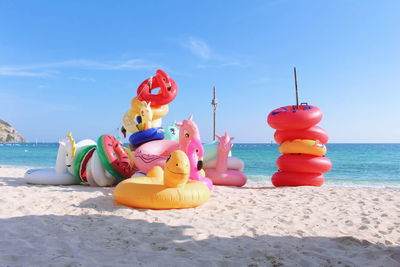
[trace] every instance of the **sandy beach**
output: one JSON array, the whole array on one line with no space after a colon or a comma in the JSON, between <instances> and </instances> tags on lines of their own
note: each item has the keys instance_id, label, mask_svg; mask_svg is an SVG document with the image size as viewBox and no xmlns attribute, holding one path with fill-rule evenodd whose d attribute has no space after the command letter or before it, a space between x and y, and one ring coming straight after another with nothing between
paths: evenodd
<instances>
[{"instance_id":1,"label":"sandy beach","mask_svg":"<svg viewBox=\"0 0 400 267\"><path fill-rule=\"evenodd\" d=\"M119 205L113 201L113 188L94 188L86 186L41 186L25 184L22 178L26 168L0 168L0 266L295 266L400 266L400 189L388 189L329 187L275 188L264 185L250 185L243 188L216 187L209 202L204 205L194 209L157 211L153 210L137 210Z\"/></svg>"}]
</instances>

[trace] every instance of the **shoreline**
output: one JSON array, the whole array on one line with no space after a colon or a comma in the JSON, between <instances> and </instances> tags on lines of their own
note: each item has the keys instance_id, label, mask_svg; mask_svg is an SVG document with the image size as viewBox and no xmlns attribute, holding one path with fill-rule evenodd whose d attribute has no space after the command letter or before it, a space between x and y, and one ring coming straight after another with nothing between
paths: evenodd
<instances>
[{"instance_id":1,"label":"shoreline","mask_svg":"<svg viewBox=\"0 0 400 267\"><path fill-rule=\"evenodd\" d=\"M266 185L248 185L242 188L217 186L208 202L198 208L177 210L139 210L119 205L113 198L113 188L93 187L79 185L67 186L44 186L26 184L21 178L25 169L0 168L0 185L2 196L0 203L0 226L3 230L2 249L0 253L0 265L119 265L123 266L144 265L199 266L263 266L267 265L302 266L399 266L400 259L400 189L380 188L314 187L276 188Z\"/></svg>"},{"instance_id":2,"label":"shoreline","mask_svg":"<svg viewBox=\"0 0 400 267\"><path fill-rule=\"evenodd\" d=\"M362 182L346 181L341 180L339 181L335 180L331 181L326 179L324 185L321 187L331 187L338 188L336 187L353 188L360 188L393 189L400 189L400 182L395 182L391 184L387 182L370 182L360 181ZM251 186L249 185L254 185L269 186L273 187L272 183L268 180L271 176L256 174L254 175L245 173L249 177L253 176L256 177L262 177L266 179L264 182L251 180L251 178L249 178L246 185ZM0 164L0 169L10 169L23 170L25 171L29 169L54 168L54 166L47 167L45 166L25 166L3 165ZM24 177L22 173L21 178Z\"/></svg>"}]
</instances>

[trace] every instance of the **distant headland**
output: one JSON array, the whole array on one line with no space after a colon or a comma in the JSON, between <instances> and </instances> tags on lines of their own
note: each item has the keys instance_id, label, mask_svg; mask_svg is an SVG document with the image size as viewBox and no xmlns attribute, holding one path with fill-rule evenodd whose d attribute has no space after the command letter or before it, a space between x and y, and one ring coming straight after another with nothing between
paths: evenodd
<instances>
[{"instance_id":1,"label":"distant headland","mask_svg":"<svg viewBox=\"0 0 400 267\"><path fill-rule=\"evenodd\" d=\"M10 124L0 119L0 143L15 143L26 142L25 138L20 135Z\"/></svg>"}]
</instances>

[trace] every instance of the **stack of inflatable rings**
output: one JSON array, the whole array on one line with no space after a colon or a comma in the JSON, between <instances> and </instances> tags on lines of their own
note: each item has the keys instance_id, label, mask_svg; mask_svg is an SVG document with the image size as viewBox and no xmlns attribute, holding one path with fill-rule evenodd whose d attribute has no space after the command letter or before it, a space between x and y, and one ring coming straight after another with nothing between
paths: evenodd
<instances>
[{"instance_id":1,"label":"stack of inflatable rings","mask_svg":"<svg viewBox=\"0 0 400 267\"><path fill-rule=\"evenodd\" d=\"M153 128L142 131L138 131L130 126L124 125L125 129L133 133L129 139L131 145L135 147L139 146L147 142L164 139L164 131L161 125L161 118L167 114L169 110L168 104L174 100L177 95L178 87L175 81L163 70L157 70L155 75L143 81L137 89L137 95L131 102L131 112L138 109L137 104L141 101L146 101L147 103L151 103L151 108L153 112ZM161 88L158 94L152 94L151 91L157 88ZM125 117L130 112L128 112L123 116ZM158 121L156 125L154 121Z\"/></svg>"},{"instance_id":2,"label":"stack of inflatable rings","mask_svg":"<svg viewBox=\"0 0 400 267\"><path fill-rule=\"evenodd\" d=\"M324 130L316 125L322 118L322 113L320 109L314 106L306 105L300 105L299 107L293 106L282 107L274 110L268 115L267 122L272 128L276 129L274 136L275 141L279 144L279 151L283 154L278 158L276 163L279 171L274 174L271 179L274 186L278 187L285 186L321 186L324 181L323 173L328 172L331 168L331 161L325 157L326 151L325 145L328 141L328 135Z\"/></svg>"}]
</instances>

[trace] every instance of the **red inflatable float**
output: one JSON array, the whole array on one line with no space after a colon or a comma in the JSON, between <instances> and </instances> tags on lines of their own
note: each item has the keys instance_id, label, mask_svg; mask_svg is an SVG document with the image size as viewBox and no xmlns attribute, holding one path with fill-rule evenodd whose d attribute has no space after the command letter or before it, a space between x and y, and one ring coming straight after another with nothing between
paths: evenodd
<instances>
[{"instance_id":1,"label":"red inflatable float","mask_svg":"<svg viewBox=\"0 0 400 267\"><path fill-rule=\"evenodd\" d=\"M274 174L271 179L273 185L277 187L288 186L321 186L324 182L324 178L322 174L318 173L303 173L279 171Z\"/></svg>"},{"instance_id":2,"label":"red inflatable float","mask_svg":"<svg viewBox=\"0 0 400 267\"><path fill-rule=\"evenodd\" d=\"M297 155L286 154L279 157L276 162L277 168L282 171L288 172L309 173L323 173L327 172L332 168L332 164L329 158L310 155L305 154Z\"/></svg>"},{"instance_id":3,"label":"red inflatable float","mask_svg":"<svg viewBox=\"0 0 400 267\"><path fill-rule=\"evenodd\" d=\"M295 130L308 128L317 124L322 118L322 114L321 110L317 107L309 105L299 105L298 108L294 105L279 108L272 111L268 116L267 121L269 125L273 128L277 130Z\"/></svg>"},{"instance_id":4,"label":"red inflatable float","mask_svg":"<svg viewBox=\"0 0 400 267\"><path fill-rule=\"evenodd\" d=\"M156 107L168 104L175 99L178 91L177 85L174 80L167 75L163 70L157 70L156 75L142 82L139 86L137 90L137 99L141 101L151 102L151 107ZM160 88L158 94L152 94L151 91L157 88Z\"/></svg>"},{"instance_id":5,"label":"red inflatable float","mask_svg":"<svg viewBox=\"0 0 400 267\"><path fill-rule=\"evenodd\" d=\"M318 140L323 144L327 144L328 140L328 135L326 131L320 127L318 126L312 126L312 127L304 129L296 130L277 130L274 135L274 139L279 145L288 140L301 139Z\"/></svg>"}]
</instances>

